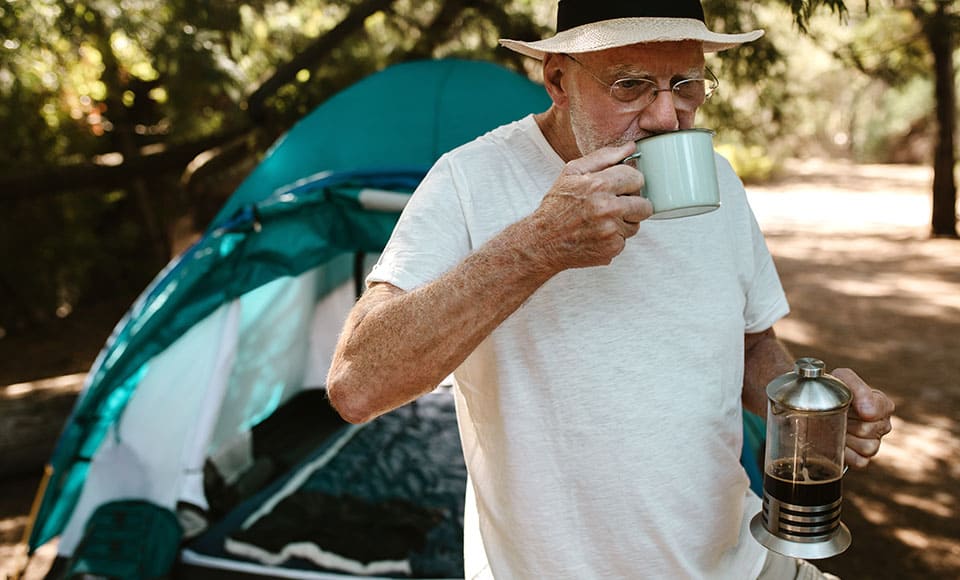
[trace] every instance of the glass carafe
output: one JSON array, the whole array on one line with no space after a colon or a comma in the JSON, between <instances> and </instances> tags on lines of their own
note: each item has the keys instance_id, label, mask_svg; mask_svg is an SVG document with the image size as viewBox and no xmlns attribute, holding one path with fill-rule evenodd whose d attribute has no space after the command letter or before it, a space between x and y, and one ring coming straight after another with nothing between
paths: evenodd
<instances>
[{"instance_id":1,"label":"glass carafe","mask_svg":"<svg viewBox=\"0 0 960 580\"><path fill-rule=\"evenodd\" d=\"M809 559L826 558L842 552L849 546L851 539L849 531L840 519L847 413L852 397L850 390L838 379L824 372L824 362L811 358L802 358L796 361L794 370L777 378L767 386L767 434L764 463L764 493L762 510L751 523L751 530L755 538L767 548L789 556Z\"/></svg>"}]
</instances>

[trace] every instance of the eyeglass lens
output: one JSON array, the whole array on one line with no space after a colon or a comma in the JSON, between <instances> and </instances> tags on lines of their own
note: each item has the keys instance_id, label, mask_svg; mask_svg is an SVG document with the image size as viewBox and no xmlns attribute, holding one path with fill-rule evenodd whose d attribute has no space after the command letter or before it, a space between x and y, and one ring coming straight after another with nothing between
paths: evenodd
<instances>
[{"instance_id":1,"label":"eyeglass lens","mask_svg":"<svg viewBox=\"0 0 960 580\"><path fill-rule=\"evenodd\" d=\"M635 103L643 108L654 102L659 93L663 91L672 91L675 107L683 109L693 109L703 104L707 96L705 79L689 79L677 82L670 89L660 89L656 82L646 79L619 79L610 86L612 95L616 100L626 103Z\"/></svg>"}]
</instances>

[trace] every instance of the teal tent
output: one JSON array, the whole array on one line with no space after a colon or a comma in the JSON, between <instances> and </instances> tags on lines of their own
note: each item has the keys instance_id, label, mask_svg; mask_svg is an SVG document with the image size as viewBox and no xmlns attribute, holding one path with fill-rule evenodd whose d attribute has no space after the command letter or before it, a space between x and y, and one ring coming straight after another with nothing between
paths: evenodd
<instances>
[{"instance_id":1,"label":"teal tent","mask_svg":"<svg viewBox=\"0 0 960 580\"><path fill-rule=\"evenodd\" d=\"M59 535L59 554L77 570L92 570L100 550L89 525L120 499L138 499L178 514L185 537L207 541L199 531L212 529L232 509L283 480L284 474L273 468L272 480L249 475L266 464L296 466L344 438L377 440L376 429L401 428L384 424L361 430L324 417L326 403L309 398L321 388L326 366L321 354L329 350L366 270L386 241L407 198L439 155L501 124L547 108L549 100L542 87L493 63L451 59L398 64L360 81L322 104L279 139L219 212L200 241L160 273L121 320L93 366L77 404L56 446L29 541L31 551ZM289 419L284 429L312 441L313 448L290 453L287 446L266 460L257 445L256 432L284 412ZM418 413L437 412L457 442L451 406L427 401ZM291 408L310 399L314 415L302 418L303 426L290 419ZM435 576L447 575L442 566L419 564ZM377 572L376 559L352 573ZM352 495L371 503L378 494L357 492ZM210 498L218 486L233 499ZM110 557L117 561L132 557L121 551ZM343 563L318 568L345 571ZM247 455L246 462L227 459L232 455ZM207 557L195 550L197 562Z\"/></svg>"}]
</instances>

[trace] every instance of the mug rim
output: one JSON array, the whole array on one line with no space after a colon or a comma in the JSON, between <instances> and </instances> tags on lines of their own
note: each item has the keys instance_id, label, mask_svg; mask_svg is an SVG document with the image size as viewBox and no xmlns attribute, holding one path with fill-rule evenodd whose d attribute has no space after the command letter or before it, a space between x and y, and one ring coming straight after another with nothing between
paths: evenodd
<instances>
[{"instance_id":1,"label":"mug rim","mask_svg":"<svg viewBox=\"0 0 960 580\"><path fill-rule=\"evenodd\" d=\"M681 133L707 133L712 137L716 135L715 130L704 128L690 128L686 129L680 129L663 133L652 135L635 140L636 144L663 137L672 136Z\"/></svg>"}]
</instances>

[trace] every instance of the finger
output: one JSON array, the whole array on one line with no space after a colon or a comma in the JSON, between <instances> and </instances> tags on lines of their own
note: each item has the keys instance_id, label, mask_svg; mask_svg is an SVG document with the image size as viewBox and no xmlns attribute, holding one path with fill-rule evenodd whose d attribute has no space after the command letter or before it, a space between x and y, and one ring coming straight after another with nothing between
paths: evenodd
<instances>
[{"instance_id":1,"label":"finger","mask_svg":"<svg viewBox=\"0 0 960 580\"><path fill-rule=\"evenodd\" d=\"M590 176L589 190L594 194L608 195L620 200L625 200L632 197L637 198L642 198L642 192L644 185L644 178L641 172L622 165L617 165L600 171ZM638 207L636 203L628 207ZM579 179L589 179L583 177Z\"/></svg>"},{"instance_id":2,"label":"finger","mask_svg":"<svg viewBox=\"0 0 960 580\"><path fill-rule=\"evenodd\" d=\"M892 431L892 424L889 418L883 419L879 421L861 421L853 418L849 418L847 426L847 433L861 438L871 438L880 439Z\"/></svg>"},{"instance_id":3,"label":"finger","mask_svg":"<svg viewBox=\"0 0 960 580\"><path fill-rule=\"evenodd\" d=\"M645 198L633 196L624 196L619 199L623 205L622 219L628 225L634 227L633 233L636 233L640 223L650 217L653 212L653 207L650 201Z\"/></svg>"},{"instance_id":4,"label":"finger","mask_svg":"<svg viewBox=\"0 0 960 580\"><path fill-rule=\"evenodd\" d=\"M622 226L620 229L621 235L625 240L637 234L640 228L640 222L630 222L622 219Z\"/></svg>"},{"instance_id":5,"label":"finger","mask_svg":"<svg viewBox=\"0 0 960 580\"><path fill-rule=\"evenodd\" d=\"M618 164L602 170L598 173L609 185L611 193L618 196L641 196L645 181L643 173L638 170L622 164Z\"/></svg>"},{"instance_id":6,"label":"finger","mask_svg":"<svg viewBox=\"0 0 960 580\"><path fill-rule=\"evenodd\" d=\"M850 389L853 395L853 402L850 410L858 417L866 421L879 420L890 417L895 409L894 403L882 392L869 386L852 370L844 368L833 370L833 375L845 383Z\"/></svg>"},{"instance_id":7,"label":"finger","mask_svg":"<svg viewBox=\"0 0 960 580\"><path fill-rule=\"evenodd\" d=\"M600 148L580 158L569 162L566 166L566 170L571 173L580 174L595 173L620 164L622 160L636 150L636 145L632 142L617 146ZM632 169L626 166L623 166L628 169Z\"/></svg>"},{"instance_id":8,"label":"finger","mask_svg":"<svg viewBox=\"0 0 960 580\"><path fill-rule=\"evenodd\" d=\"M869 458L861 456L856 452L849 448L846 448L844 455L844 462L846 466L848 466L859 469L865 468L869 464L870 460Z\"/></svg>"},{"instance_id":9,"label":"finger","mask_svg":"<svg viewBox=\"0 0 960 580\"><path fill-rule=\"evenodd\" d=\"M619 205L622 217L628 223L636 224L646 219L652 215L653 209L652 203L643 196L642 192L645 182L643 174L639 171L623 165L618 165L606 169L599 173L606 185L606 190L617 198L616 201Z\"/></svg>"},{"instance_id":10,"label":"finger","mask_svg":"<svg viewBox=\"0 0 960 580\"><path fill-rule=\"evenodd\" d=\"M621 236L622 240L622 245L621 245L617 254L618 255L624 251L626 246L626 238L630 236Z\"/></svg>"},{"instance_id":11,"label":"finger","mask_svg":"<svg viewBox=\"0 0 960 580\"><path fill-rule=\"evenodd\" d=\"M876 455L879 451L882 442L876 438L863 438L852 436L848 434L846 438L846 449L854 452L860 456L866 458L870 458Z\"/></svg>"}]
</instances>

